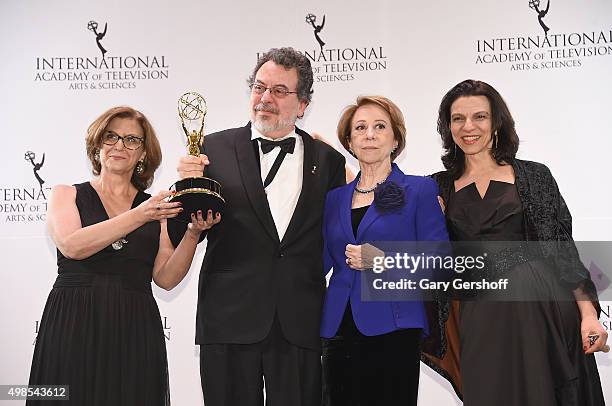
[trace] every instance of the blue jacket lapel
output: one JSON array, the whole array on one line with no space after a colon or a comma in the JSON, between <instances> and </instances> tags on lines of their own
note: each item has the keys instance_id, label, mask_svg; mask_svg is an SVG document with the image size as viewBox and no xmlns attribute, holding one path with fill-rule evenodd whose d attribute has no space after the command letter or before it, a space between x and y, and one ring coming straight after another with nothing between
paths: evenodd
<instances>
[{"instance_id":1,"label":"blue jacket lapel","mask_svg":"<svg viewBox=\"0 0 612 406\"><path fill-rule=\"evenodd\" d=\"M343 192L341 195L341 200L338 206L338 217L340 220L341 225L347 238L347 240L354 244L356 241L352 226L352 199L354 188L357 182L357 178L343 188Z\"/></svg>"},{"instance_id":2,"label":"blue jacket lapel","mask_svg":"<svg viewBox=\"0 0 612 406\"><path fill-rule=\"evenodd\" d=\"M365 241L362 241L367 230L383 213L375 207L375 202L372 202L365 215L358 227L357 232L357 242L362 243ZM404 174L394 162L392 165L392 171L387 179L396 183L401 186L403 186L403 178ZM359 174L356 179L359 179Z\"/></svg>"}]
</instances>

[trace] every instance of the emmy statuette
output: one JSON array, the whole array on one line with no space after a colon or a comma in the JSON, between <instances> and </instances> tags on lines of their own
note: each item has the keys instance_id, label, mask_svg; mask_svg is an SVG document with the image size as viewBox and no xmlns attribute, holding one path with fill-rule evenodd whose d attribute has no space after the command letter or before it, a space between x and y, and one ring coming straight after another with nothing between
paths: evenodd
<instances>
[{"instance_id":1,"label":"emmy statuette","mask_svg":"<svg viewBox=\"0 0 612 406\"><path fill-rule=\"evenodd\" d=\"M214 217L217 212L222 214L225 205L225 201L221 194L221 183L207 177L190 177L175 182L171 189L176 193L171 197L170 202L181 202L184 210L174 219L184 223L191 223L191 214L201 210L204 218L211 209ZM200 149L204 141L204 119L207 112L206 100L199 94L194 92L189 92L182 95L178 101L178 112L183 130L187 138L189 155L200 156Z\"/></svg>"}]
</instances>

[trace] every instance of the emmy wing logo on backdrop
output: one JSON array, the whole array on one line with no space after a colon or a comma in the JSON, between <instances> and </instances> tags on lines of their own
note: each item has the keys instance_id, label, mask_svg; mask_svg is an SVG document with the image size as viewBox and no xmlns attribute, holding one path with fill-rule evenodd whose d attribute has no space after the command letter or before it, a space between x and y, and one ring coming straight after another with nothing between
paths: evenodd
<instances>
[{"instance_id":1,"label":"emmy wing logo on backdrop","mask_svg":"<svg viewBox=\"0 0 612 406\"><path fill-rule=\"evenodd\" d=\"M543 22L543 18L545 17L549 10L550 4L550 0L547 1L546 9L542 10L539 9L540 5L540 0L530 0L529 3L529 7L534 10L537 14L538 18L538 21L540 25L544 31L544 34L546 37L549 30L549 27Z\"/></svg>"},{"instance_id":2,"label":"emmy wing logo on backdrop","mask_svg":"<svg viewBox=\"0 0 612 406\"><path fill-rule=\"evenodd\" d=\"M314 34L315 38L319 44L321 52L323 52L323 48L325 44L325 42L321 39L320 35L319 35L325 24L325 15L323 15L322 21L320 25L316 25L316 16L313 14L309 13L306 17L306 23L311 25L314 31Z\"/></svg>"},{"instance_id":3,"label":"emmy wing logo on backdrop","mask_svg":"<svg viewBox=\"0 0 612 406\"><path fill-rule=\"evenodd\" d=\"M34 152L32 151L27 151L24 156L24 159L32 164L34 176L40 185L40 187L41 191L45 182L38 173L42 167L44 163L45 157L45 153L43 153L41 161L37 163L35 163L36 156Z\"/></svg>"},{"instance_id":4,"label":"emmy wing logo on backdrop","mask_svg":"<svg viewBox=\"0 0 612 406\"><path fill-rule=\"evenodd\" d=\"M605 28L589 26L585 26L580 30L565 32L551 31L548 21L544 23L544 18L548 16L551 0L547 0L545 9L541 0L525 0L523 8L526 17L532 19L535 11L539 25L533 24L534 32L526 32L508 37L497 37L493 34L490 38L475 40L476 49L475 64L493 68L501 67L518 72L558 69L574 69L582 67L585 63L606 63L601 57L609 57L612 53L612 30L609 26ZM556 15L572 13L567 7L571 4L565 4L565 9L555 8ZM541 28L543 35L537 35Z\"/></svg>"},{"instance_id":5,"label":"emmy wing logo on backdrop","mask_svg":"<svg viewBox=\"0 0 612 406\"><path fill-rule=\"evenodd\" d=\"M25 185L12 185L0 187L0 222L7 223L32 223L43 222L46 220L47 200L51 188L44 186L45 182L41 170L45 162L45 152L38 160L35 152L29 150L24 153L24 159L27 163L23 165L23 170L32 171L31 182Z\"/></svg>"},{"instance_id":6,"label":"emmy wing logo on backdrop","mask_svg":"<svg viewBox=\"0 0 612 406\"><path fill-rule=\"evenodd\" d=\"M100 41L105 37L107 30L107 23L105 23L104 27L104 31L100 33L97 32L98 24L97 22L92 20L91 22L90 20L87 26L88 30L93 32L96 37L96 43L98 47L102 54L103 59L107 51L102 45Z\"/></svg>"},{"instance_id":7,"label":"emmy wing logo on backdrop","mask_svg":"<svg viewBox=\"0 0 612 406\"><path fill-rule=\"evenodd\" d=\"M90 20L86 25L87 30L82 30L83 34L91 38L90 31L94 36L96 45L92 45L90 54L79 54L70 50L69 45L77 43L66 37L66 52L59 55L49 55L35 56L35 66L34 81L42 86L48 86L52 84L65 86L66 90L85 91L124 90L136 89L139 85L149 82L167 80L171 74L167 56L162 52L151 55L130 54L126 55L117 55L109 51L108 43L114 38L116 42L125 38L129 32L122 32L114 26L112 38L107 37L108 22L104 22L104 28L100 31L100 24L94 20ZM131 34L131 40L126 42L137 48L138 44ZM144 36L141 41L149 41ZM111 44L111 48L117 48Z\"/></svg>"},{"instance_id":8,"label":"emmy wing logo on backdrop","mask_svg":"<svg viewBox=\"0 0 612 406\"><path fill-rule=\"evenodd\" d=\"M304 41L298 41L298 44L305 43L311 43L313 48L305 47L299 49L300 45L294 46L311 61L315 83L323 84L327 83L352 81L367 75L372 75L378 72L387 70L389 59L382 44L362 44L346 43L352 39L351 33L345 31L339 22L333 23L333 16L329 18L323 13L320 20L314 13L306 12L297 15L303 28L302 35ZM257 59L264 53L258 52ZM338 38L340 33L342 38Z\"/></svg>"}]
</instances>

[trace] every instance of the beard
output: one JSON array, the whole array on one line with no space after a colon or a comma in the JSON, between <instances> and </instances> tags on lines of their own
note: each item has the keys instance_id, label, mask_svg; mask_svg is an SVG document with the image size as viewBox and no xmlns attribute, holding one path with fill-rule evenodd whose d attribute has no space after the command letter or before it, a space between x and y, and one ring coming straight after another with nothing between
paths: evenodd
<instances>
[{"instance_id":1,"label":"beard","mask_svg":"<svg viewBox=\"0 0 612 406\"><path fill-rule=\"evenodd\" d=\"M294 126L297 119L297 110L288 117L284 119L278 116L276 121L273 121L273 117L268 116L264 117L257 115L256 112L261 111L268 112L279 115L279 110L270 104L260 103L254 107L253 112L252 124L254 128L262 134L267 136L267 134L291 128Z\"/></svg>"}]
</instances>

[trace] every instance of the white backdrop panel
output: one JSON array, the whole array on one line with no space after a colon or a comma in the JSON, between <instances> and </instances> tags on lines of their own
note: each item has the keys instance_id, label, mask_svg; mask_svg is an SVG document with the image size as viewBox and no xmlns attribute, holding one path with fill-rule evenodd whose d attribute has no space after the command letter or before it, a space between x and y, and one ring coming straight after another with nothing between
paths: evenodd
<instances>
[{"instance_id":1,"label":"white backdrop panel","mask_svg":"<svg viewBox=\"0 0 612 406\"><path fill-rule=\"evenodd\" d=\"M312 56L316 79L314 99L300 127L321 134L340 149L333 133L343 108L361 94L380 94L390 97L404 110L408 129L407 149L397 161L406 172L425 175L441 169L440 142L436 132L437 107L445 91L466 77L485 80L498 89L511 107L521 141L520 157L547 163L552 170L574 216L574 235L577 240L612 240L612 219L609 214L612 190L601 186L609 175L609 152L612 148L609 126L609 96L612 92L612 3L606 0L583 2L555 0L543 21L550 29L548 39L571 42L547 47L537 16L526 0L514 2L476 0L469 2L442 1L308 2L271 0L263 4L244 1L222 2L187 0L175 4L161 1L54 2L8 0L0 3L0 84L5 101L1 110L0 235L4 282L0 288L0 317L4 326L0 341L0 384L22 384L27 382L37 323L56 273L54 248L45 231L44 216L48 189L57 183L78 183L90 177L84 150L85 129L103 110L115 105L131 105L144 112L151 120L159 135L165 157L151 191L162 190L174 182L176 161L186 151L176 115L176 100L185 90L202 92L208 101L207 133L247 123L248 92L246 81L259 53L277 46L292 46ZM187 279L171 292L154 289L164 321L170 367L172 402L179 405L202 404L199 384L198 347L193 344L198 271L205 246L201 246ZM420 404L459 405L447 383L423 366L420 393ZM89 21L96 21L98 34L108 27L100 43L107 51L105 59L118 61L149 60L149 67L74 69L76 58L102 58L93 32L87 29ZM609 355L597 354L606 399L612 399L612 363ZM322 52L305 15L316 15L316 25L326 21L319 35L325 43ZM610 330L610 306L604 302L603 321ZM520 40L541 45L517 50ZM45 156L37 174L45 183L41 185L34 175L34 168ZM598 44L585 43L584 35L596 37ZM479 53L485 41L496 49ZM357 51L366 52L368 58L354 57ZM32 161L24 159L27 151L33 152ZM357 161L345 154L354 168Z\"/></svg>"}]
</instances>

